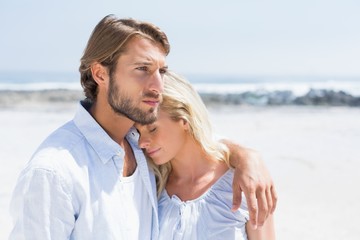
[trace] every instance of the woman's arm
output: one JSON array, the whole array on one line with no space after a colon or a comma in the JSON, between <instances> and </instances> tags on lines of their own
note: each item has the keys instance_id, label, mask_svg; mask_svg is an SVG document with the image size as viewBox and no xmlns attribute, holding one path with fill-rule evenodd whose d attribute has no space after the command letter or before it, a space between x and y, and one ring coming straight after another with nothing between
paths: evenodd
<instances>
[{"instance_id":1,"label":"woman's arm","mask_svg":"<svg viewBox=\"0 0 360 240\"><path fill-rule=\"evenodd\" d=\"M246 224L246 228L247 234L249 240L275 240L275 233L274 224L273 215L271 214L264 223L265 224L261 227L256 229L252 229L254 228L248 224Z\"/></svg>"}]
</instances>

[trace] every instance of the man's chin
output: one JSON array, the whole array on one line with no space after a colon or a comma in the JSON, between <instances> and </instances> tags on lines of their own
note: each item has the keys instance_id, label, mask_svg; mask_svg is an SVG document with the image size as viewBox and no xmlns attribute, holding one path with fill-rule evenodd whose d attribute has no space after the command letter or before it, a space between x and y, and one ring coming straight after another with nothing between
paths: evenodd
<instances>
[{"instance_id":1,"label":"man's chin","mask_svg":"<svg viewBox=\"0 0 360 240\"><path fill-rule=\"evenodd\" d=\"M150 124L154 123L157 119L157 108L152 108L147 111L147 112L143 114L142 122L146 122L144 123L142 124Z\"/></svg>"},{"instance_id":2,"label":"man's chin","mask_svg":"<svg viewBox=\"0 0 360 240\"><path fill-rule=\"evenodd\" d=\"M140 115L134 116L131 118L129 118L135 122L139 123L143 125L151 124L155 122L157 118L157 116L156 112L153 111L151 112L144 113Z\"/></svg>"},{"instance_id":3,"label":"man's chin","mask_svg":"<svg viewBox=\"0 0 360 240\"><path fill-rule=\"evenodd\" d=\"M119 115L124 116L133 121L139 123L143 125L150 124L156 121L157 115L157 108L151 108L146 110L142 110L139 108L133 109L132 111L128 111L120 108L116 108L112 106L111 106L114 112Z\"/></svg>"},{"instance_id":4,"label":"man's chin","mask_svg":"<svg viewBox=\"0 0 360 240\"><path fill-rule=\"evenodd\" d=\"M143 125L151 124L155 122L156 120L156 115L152 116L154 117L148 117L140 119L137 119L134 121Z\"/></svg>"}]
</instances>

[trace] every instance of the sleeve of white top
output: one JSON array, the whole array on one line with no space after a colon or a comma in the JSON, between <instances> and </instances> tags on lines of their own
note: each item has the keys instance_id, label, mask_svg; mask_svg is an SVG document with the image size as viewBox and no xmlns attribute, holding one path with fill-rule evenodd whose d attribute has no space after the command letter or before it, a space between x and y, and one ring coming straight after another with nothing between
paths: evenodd
<instances>
[{"instance_id":1,"label":"sleeve of white top","mask_svg":"<svg viewBox=\"0 0 360 240\"><path fill-rule=\"evenodd\" d=\"M10 212L13 219L14 226L9 239L69 239L75 223L75 218L71 200L68 193L64 192L64 181L53 170L39 169L31 169L21 174L14 191L10 205Z\"/></svg>"}]
</instances>

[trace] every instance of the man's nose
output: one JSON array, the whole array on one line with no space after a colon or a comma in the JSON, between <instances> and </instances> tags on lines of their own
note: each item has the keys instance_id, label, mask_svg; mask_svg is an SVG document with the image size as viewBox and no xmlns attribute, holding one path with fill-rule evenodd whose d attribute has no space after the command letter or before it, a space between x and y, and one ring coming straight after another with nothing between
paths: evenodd
<instances>
[{"instance_id":1,"label":"man's nose","mask_svg":"<svg viewBox=\"0 0 360 240\"><path fill-rule=\"evenodd\" d=\"M150 80L150 91L154 92L158 94L161 94L163 92L164 86L164 82L162 74L159 73L161 72L155 71Z\"/></svg>"}]
</instances>

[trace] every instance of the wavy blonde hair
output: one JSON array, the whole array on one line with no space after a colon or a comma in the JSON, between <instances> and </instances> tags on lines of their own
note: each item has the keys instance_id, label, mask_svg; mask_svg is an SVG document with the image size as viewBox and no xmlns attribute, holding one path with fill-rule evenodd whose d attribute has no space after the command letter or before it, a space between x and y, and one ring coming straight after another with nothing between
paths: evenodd
<instances>
[{"instance_id":1,"label":"wavy blonde hair","mask_svg":"<svg viewBox=\"0 0 360 240\"><path fill-rule=\"evenodd\" d=\"M160 106L161 110L167 112L173 121L185 120L189 125L189 132L191 135L201 147L205 153L220 161L225 161L229 166L229 152L227 147L223 144L215 140L212 133L212 128L209 119L209 115L207 109L200 96L188 81L175 73L168 71L164 77L165 85L164 83L163 100ZM157 182L157 193L159 197L165 186L169 175L171 171L171 162L161 165L155 165L151 159L149 159L149 164L155 175Z\"/></svg>"}]
</instances>

